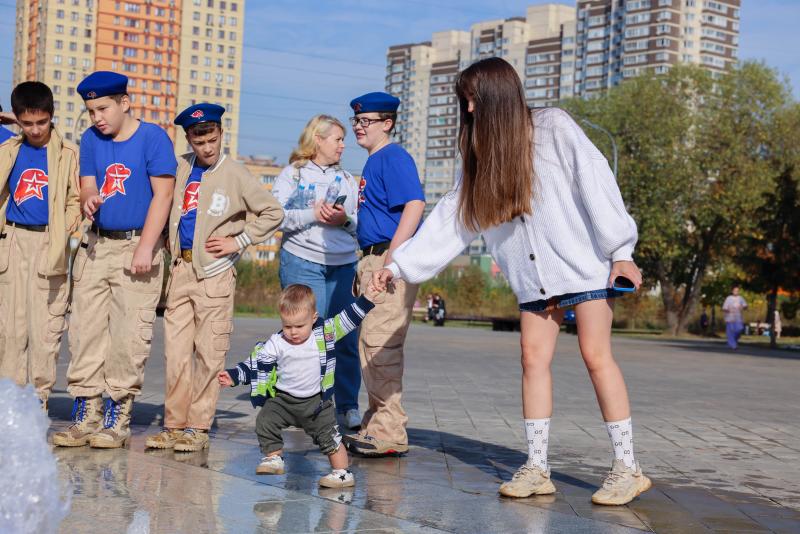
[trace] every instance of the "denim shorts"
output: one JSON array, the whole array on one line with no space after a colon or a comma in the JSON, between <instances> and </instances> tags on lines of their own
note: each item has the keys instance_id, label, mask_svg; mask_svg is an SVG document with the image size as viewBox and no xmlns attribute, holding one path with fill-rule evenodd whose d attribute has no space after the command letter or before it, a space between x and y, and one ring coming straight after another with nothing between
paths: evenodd
<instances>
[{"instance_id":1,"label":"denim shorts","mask_svg":"<svg viewBox=\"0 0 800 534\"><path fill-rule=\"evenodd\" d=\"M543 300L532 301L520 304L519 308L521 312L541 312L567 308L587 301L613 298L620 297L625 293L611 288L605 288L596 290L574 293L570 293Z\"/></svg>"}]
</instances>

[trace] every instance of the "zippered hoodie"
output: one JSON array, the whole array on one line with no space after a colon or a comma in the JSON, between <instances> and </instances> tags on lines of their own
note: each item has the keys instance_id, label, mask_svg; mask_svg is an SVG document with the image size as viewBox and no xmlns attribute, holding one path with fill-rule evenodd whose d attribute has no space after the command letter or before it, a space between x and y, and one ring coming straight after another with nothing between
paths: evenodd
<instances>
[{"instance_id":1,"label":"zippered hoodie","mask_svg":"<svg viewBox=\"0 0 800 534\"><path fill-rule=\"evenodd\" d=\"M283 210L270 192L241 164L227 157L223 154L215 165L206 170L202 175L198 199L197 215L192 252L192 263L199 278L216 276L233 266L247 246L265 241L277 230L283 219ZM170 217L169 232L169 250L174 259L181 253L178 231L185 187L196 157L193 152L179 157L176 175L176 184ZM234 237L241 250L218 259L205 250L205 243L211 236Z\"/></svg>"},{"instance_id":2,"label":"zippered hoodie","mask_svg":"<svg viewBox=\"0 0 800 534\"><path fill-rule=\"evenodd\" d=\"M343 207L348 216L347 226L337 227L320 223L315 218L313 209L285 209L286 216L281 227L283 234L282 245L286 251L305 260L324 265L342 265L357 262L356 251L358 247L355 237L356 229L359 185L353 176L336 165L323 168L310 161L300 168L293 165L286 166L277 178L273 187L273 193L280 204L285 207L296 191L298 184L303 184L307 191L310 184L314 184L316 200L325 199L328 188L334 182L337 175L342 177L339 196L348 195Z\"/></svg>"},{"instance_id":3,"label":"zippered hoodie","mask_svg":"<svg viewBox=\"0 0 800 534\"><path fill-rule=\"evenodd\" d=\"M48 227L49 239L46 264L38 265L38 273L45 276L67 275L67 260L70 236L78 227L81 219L79 198L78 163L78 147L62 137L56 128L52 125L50 139L47 145L48 185ZM0 233L3 232L6 222L6 209L11 196L8 186L8 180L24 139L24 135L17 135L0 144ZM0 271L8 267L8 251L0 251Z\"/></svg>"}]
</instances>

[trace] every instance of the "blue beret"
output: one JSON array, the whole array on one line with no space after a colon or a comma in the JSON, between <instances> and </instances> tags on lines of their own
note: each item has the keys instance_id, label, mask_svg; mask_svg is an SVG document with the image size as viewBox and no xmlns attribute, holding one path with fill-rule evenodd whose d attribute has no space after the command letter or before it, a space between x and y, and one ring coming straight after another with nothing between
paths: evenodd
<instances>
[{"instance_id":1,"label":"blue beret","mask_svg":"<svg viewBox=\"0 0 800 534\"><path fill-rule=\"evenodd\" d=\"M175 124L181 126L186 130L193 125L204 122L212 122L221 123L221 116L225 113L225 108L216 104L206 103L200 103L191 106L182 111L174 120Z\"/></svg>"},{"instance_id":2,"label":"blue beret","mask_svg":"<svg viewBox=\"0 0 800 534\"><path fill-rule=\"evenodd\" d=\"M351 101L350 105L356 114L374 112L396 112L400 104L399 99L385 92L373 92L357 97Z\"/></svg>"},{"instance_id":3,"label":"blue beret","mask_svg":"<svg viewBox=\"0 0 800 534\"><path fill-rule=\"evenodd\" d=\"M124 75L108 71L96 71L91 74L81 81L77 87L77 91L85 101L111 95L127 94L127 90L128 78Z\"/></svg>"}]
</instances>

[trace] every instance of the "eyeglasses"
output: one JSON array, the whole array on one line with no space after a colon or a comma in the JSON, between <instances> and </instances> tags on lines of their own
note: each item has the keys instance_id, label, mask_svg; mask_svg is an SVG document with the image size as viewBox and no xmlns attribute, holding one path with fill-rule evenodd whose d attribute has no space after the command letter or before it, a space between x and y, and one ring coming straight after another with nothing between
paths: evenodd
<instances>
[{"instance_id":1,"label":"eyeglasses","mask_svg":"<svg viewBox=\"0 0 800 534\"><path fill-rule=\"evenodd\" d=\"M369 127L372 123L383 122L389 119L374 119L366 118L352 117L349 119L352 127L356 127L358 125L365 129Z\"/></svg>"}]
</instances>

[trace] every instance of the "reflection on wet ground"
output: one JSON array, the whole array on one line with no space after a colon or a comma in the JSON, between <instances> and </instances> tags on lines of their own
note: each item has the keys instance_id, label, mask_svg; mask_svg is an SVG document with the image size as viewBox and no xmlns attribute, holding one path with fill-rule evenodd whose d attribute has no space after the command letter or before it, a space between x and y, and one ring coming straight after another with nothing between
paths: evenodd
<instances>
[{"instance_id":1,"label":"reflection on wet ground","mask_svg":"<svg viewBox=\"0 0 800 534\"><path fill-rule=\"evenodd\" d=\"M634 529L661 532L739 531L758 532L796 532L800 524L800 513L753 499L747 495L713 494L701 488L682 487L657 479L655 488L627 506L615 508L593 506L588 499L596 487L598 473L555 470L554 477L558 494L512 501L496 496L497 478L486 471L508 468L499 457L486 464L463 463L448 471L441 461L444 453L417 446L404 458L354 459L357 487L338 490L317 487L318 476L326 471L327 463L301 431L287 431L287 475L262 477L253 471L261 456L255 444L215 438L209 450L191 453L144 449L144 427L139 427L130 447L122 450L55 449L63 478L72 486L72 511L61 527L63 532L192 532L419 532L626 532ZM135 530L143 524L150 530Z\"/></svg>"},{"instance_id":2,"label":"reflection on wet ground","mask_svg":"<svg viewBox=\"0 0 800 534\"><path fill-rule=\"evenodd\" d=\"M408 456L379 459L353 459L356 487L343 490L319 489L316 481L330 466L301 431L286 431L286 475L261 477L254 472L260 456L253 430L255 413L242 389L222 392L210 449L196 454L144 450L145 434L157 431L163 409L163 358L155 356L148 361L146 388L136 404L131 445L125 450L55 449L61 475L73 492L71 513L62 525L61 532L145 533L378 532L716 532L800 532L800 457L796 378L800 361L674 350L665 344L623 340L615 346L634 399L638 456L656 487L625 507L598 507L589 502L608 464L608 445L585 372L577 360L574 338L561 339L555 367L556 410L550 451L556 495L514 500L498 497L497 488L525 459L519 414L517 336L480 331L416 327L411 330L405 386L411 446ZM269 329L262 320L237 320L233 354L246 352L255 334ZM51 402L52 432L66 427L71 403L60 385Z\"/></svg>"}]
</instances>

